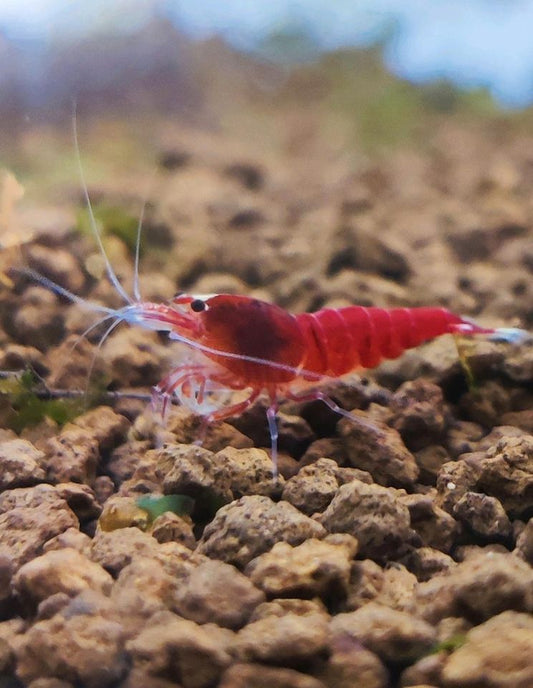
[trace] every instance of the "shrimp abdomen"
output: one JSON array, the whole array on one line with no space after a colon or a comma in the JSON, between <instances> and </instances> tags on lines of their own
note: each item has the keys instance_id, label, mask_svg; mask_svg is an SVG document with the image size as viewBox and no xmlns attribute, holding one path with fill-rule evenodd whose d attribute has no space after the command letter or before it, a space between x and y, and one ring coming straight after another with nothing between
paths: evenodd
<instances>
[{"instance_id":1,"label":"shrimp abdomen","mask_svg":"<svg viewBox=\"0 0 533 688\"><path fill-rule=\"evenodd\" d=\"M303 314L296 316L304 338L306 351L303 366L306 370L337 376L358 368L371 368L377 366L381 360L397 358L407 349L412 348L443 334L461 332L474 333L487 331L463 319L444 308L402 308L386 309L374 307L351 306L338 309L324 309L312 314Z\"/></svg>"}]
</instances>

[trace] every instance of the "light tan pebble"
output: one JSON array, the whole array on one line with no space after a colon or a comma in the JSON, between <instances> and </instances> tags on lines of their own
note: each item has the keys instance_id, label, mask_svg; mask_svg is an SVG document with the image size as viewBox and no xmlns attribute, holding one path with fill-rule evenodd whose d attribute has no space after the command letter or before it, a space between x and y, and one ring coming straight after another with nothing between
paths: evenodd
<instances>
[{"instance_id":1,"label":"light tan pebble","mask_svg":"<svg viewBox=\"0 0 533 688\"><path fill-rule=\"evenodd\" d=\"M430 649L436 640L436 633L433 627L424 621L405 612L398 611L370 601L368 604L355 611L336 615L330 622L331 633L335 636L346 634L352 638L361 642L365 647L378 655L383 661L396 663L416 660Z\"/></svg>"},{"instance_id":2,"label":"light tan pebble","mask_svg":"<svg viewBox=\"0 0 533 688\"><path fill-rule=\"evenodd\" d=\"M344 536L345 540L334 543L312 539L294 547L285 542L279 542L268 552L251 561L247 566L245 572L258 587L271 597L316 597L328 598L333 595L341 597L346 596L350 574L351 562L357 551L357 541L350 536Z\"/></svg>"},{"instance_id":3,"label":"light tan pebble","mask_svg":"<svg viewBox=\"0 0 533 688\"><path fill-rule=\"evenodd\" d=\"M26 599L31 599L35 605L57 593L64 593L71 597L88 588L96 590L106 594L110 592L112 583L112 578L101 566L91 561L84 555L73 549L66 549L52 550L36 558L22 566L14 577L13 584L15 590L18 594Z\"/></svg>"},{"instance_id":4,"label":"light tan pebble","mask_svg":"<svg viewBox=\"0 0 533 688\"><path fill-rule=\"evenodd\" d=\"M34 485L45 480L46 475L41 465L44 457L44 453L33 446L29 441L21 439L12 439L0 442L0 491L18 487L25 487Z\"/></svg>"}]
</instances>

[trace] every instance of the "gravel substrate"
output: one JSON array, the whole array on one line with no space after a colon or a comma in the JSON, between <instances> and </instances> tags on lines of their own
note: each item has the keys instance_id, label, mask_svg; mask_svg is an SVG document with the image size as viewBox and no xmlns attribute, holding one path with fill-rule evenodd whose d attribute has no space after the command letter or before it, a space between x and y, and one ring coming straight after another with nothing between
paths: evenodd
<instances>
[{"instance_id":1,"label":"gravel substrate","mask_svg":"<svg viewBox=\"0 0 533 688\"><path fill-rule=\"evenodd\" d=\"M444 337L381 366L327 387L336 402L367 421L364 425L340 418L319 403L283 403L280 413L280 479L273 481L263 400L238 418L211 427L201 448L197 444L199 420L183 409L174 408L163 426L142 401L126 399L88 410L62 426L49 419L18 430L0 429L0 686L15 688L345 688L530 688L533 684L533 343L493 343L482 337L463 343L475 384L468 384L451 337ZM426 156L396 152L383 162L237 158L215 137L175 143L185 162L165 172L147 214L145 241L158 247L143 260L142 292L148 299L169 299L179 288L195 293L229 291L256 295L296 312L326 305L445 306L489 326L533 327L533 196L531 192L533 140L510 136L504 149L476 132L442 128ZM96 331L72 348L94 316L16 275L14 287L0 291L0 368L14 370L31 365L52 389L83 389L99 341ZM113 288L95 275L95 245L66 222L59 232L38 229L24 251L30 266L85 298L118 304ZM149 391L180 353L157 334L123 326L102 345L91 373L114 390ZM107 246L120 277L130 286L134 263L124 244L114 236ZM144 496L185 495L187 509L153 513L137 500ZM128 188L98 189L114 204L129 203ZM4 427L14 419L6 399L1 409Z\"/></svg>"}]
</instances>

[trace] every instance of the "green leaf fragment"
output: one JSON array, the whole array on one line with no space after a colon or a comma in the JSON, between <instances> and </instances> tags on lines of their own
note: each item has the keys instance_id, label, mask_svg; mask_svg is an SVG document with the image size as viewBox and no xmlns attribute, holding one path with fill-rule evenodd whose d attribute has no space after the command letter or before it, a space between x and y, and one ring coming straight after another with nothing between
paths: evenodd
<instances>
[{"instance_id":1,"label":"green leaf fragment","mask_svg":"<svg viewBox=\"0 0 533 688\"><path fill-rule=\"evenodd\" d=\"M173 494L164 496L144 495L136 500L136 505L147 512L151 521L153 521L159 516L166 512L172 512L179 516L188 515L192 512L194 505L194 499L186 495Z\"/></svg>"}]
</instances>

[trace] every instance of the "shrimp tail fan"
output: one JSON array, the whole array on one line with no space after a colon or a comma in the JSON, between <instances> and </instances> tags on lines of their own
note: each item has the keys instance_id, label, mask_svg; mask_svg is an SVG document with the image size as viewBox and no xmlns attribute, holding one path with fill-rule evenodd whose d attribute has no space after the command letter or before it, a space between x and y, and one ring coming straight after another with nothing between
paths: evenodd
<instances>
[{"instance_id":1,"label":"shrimp tail fan","mask_svg":"<svg viewBox=\"0 0 533 688\"><path fill-rule=\"evenodd\" d=\"M524 329L516 328L496 328L489 337L489 341L502 342L506 342L515 344L519 344L533 339L533 334Z\"/></svg>"}]
</instances>

